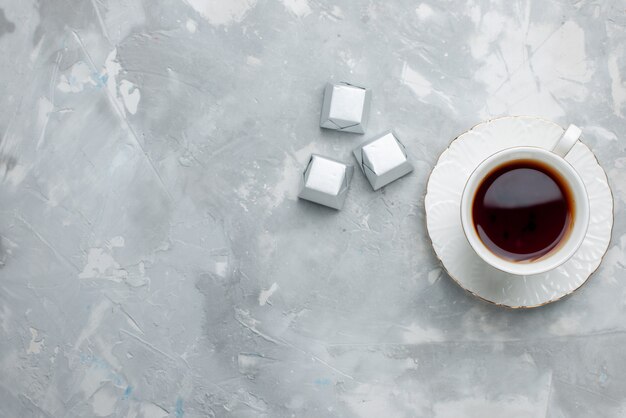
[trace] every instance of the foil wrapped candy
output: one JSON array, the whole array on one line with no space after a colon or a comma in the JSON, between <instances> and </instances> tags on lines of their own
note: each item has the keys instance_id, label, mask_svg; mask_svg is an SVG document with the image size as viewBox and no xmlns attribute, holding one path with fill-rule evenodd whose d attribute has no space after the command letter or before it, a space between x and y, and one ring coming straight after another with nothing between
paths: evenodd
<instances>
[{"instance_id":1,"label":"foil wrapped candy","mask_svg":"<svg viewBox=\"0 0 626 418\"><path fill-rule=\"evenodd\" d=\"M377 190L413 171L413 166L409 161L405 147L393 131L387 131L364 143L353 151L359 167L370 183L373 189ZM317 154L312 154L301 177L299 198L307 200L339 210L343 207L354 171L354 166ZM345 132L364 133L366 128L370 110L371 90L343 82L326 84L320 123L321 127Z\"/></svg>"},{"instance_id":2,"label":"foil wrapped candy","mask_svg":"<svg viewBox=\"0 0 626 418\"><path fill-rule=\"evenodd\" d=\"M344 82L328 83L325 88L324 99L321 113L320 124L321 127L345 132L360 133L361 134L365 133L369 117L371 97L371 90L364 87L354 85Z\"/></svg>"},{"instance_id":3,"label":"foil wrapped candy","mask_svg":"<svg viewBox=\"0 0 626 418\"><path fill-rule=\"evenodd\" d=\"M355 157L359 166L375 191L386 185L413 171L413 166L408 160L407 152L404 146L393 131L388 131L366 142L353 151Z\"/></svg>"},{"instance_id":4,"label":"foil wrapped candy","mask_svg":"<svg viewBox=\"0 0 626 418\"><path fill-rule=\"evenodd\" d=\"M313 154L310 158L301 179L300 191L298 197L313 202L339 210L343 207L354 171L353 166L324 156Z\"/></svg>"}]
</instances>

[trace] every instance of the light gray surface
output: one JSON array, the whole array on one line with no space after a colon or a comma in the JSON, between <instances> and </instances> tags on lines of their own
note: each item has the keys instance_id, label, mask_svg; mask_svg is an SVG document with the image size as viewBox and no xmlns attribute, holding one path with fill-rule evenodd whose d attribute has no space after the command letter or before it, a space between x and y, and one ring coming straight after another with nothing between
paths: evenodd
<instances>
[{"instance_id":1,"label":"light gray surface","mask_svg":"<svg viewBox=\"0 0 626 418\"><path fill-rule=\"evenodd\" d=\"M0 236L0 416L243 417L547 416L552 417L624 416L626 412L626 147L626 2L618 1L377 2L293 0L124 0L4 1L0 18L0 135ZM583 127L585 140L606 170L615 195L616 222L609 251L597 274L571 298L534 311L507 311L473 299L442 273L425 232L423 198L428 172L450 140L479 121L504 114L531 114ZM415 172L377 192L356 172L344 210L339 212L295 199L300 172L312 151L350 161L350 151L367 137L393 127L402 138L416 167ZM323 87L328 80L359 82L373 89L372 113L366 137L323 130L318 127Z\"/></svg>"}]
</instances>

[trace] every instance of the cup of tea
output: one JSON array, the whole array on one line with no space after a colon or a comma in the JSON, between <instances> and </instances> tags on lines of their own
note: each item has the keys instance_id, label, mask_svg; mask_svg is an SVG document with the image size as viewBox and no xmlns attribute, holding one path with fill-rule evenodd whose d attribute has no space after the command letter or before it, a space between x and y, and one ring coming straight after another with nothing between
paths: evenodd
<instances>
[{"instance_id":1,"label":"cup of tea","mask_svg":"<svg viewBox=\"0 0 626 418\"><path fill-rule=\"evenodd\" d=\"M502 271L517 275L528 275L544 273L556 268L572 257L584 240L589 222L589 201L584 182L576 171L564 158L578 140L582 131L571 124L552 150L535 147L515 147L503 150L490 156L480 163L468 178L461 198L461 221L466 238L473 249L485 262Z\"/></svg>"}]
</instances>

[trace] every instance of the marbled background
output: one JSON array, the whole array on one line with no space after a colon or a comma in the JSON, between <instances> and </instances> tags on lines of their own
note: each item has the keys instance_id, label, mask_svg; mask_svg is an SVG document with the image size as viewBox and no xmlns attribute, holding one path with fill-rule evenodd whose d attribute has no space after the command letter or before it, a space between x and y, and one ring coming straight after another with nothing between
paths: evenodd
<instances>
[{"instance_id":1,"label":"marbled background","mask_svg":"<svg viewBox=\"0 0 626 418\"><path fill-rule=\"evenodd\" d=\"M5 417L461 417L612 417L626 415L626 76L626 0L517 1L187 0L5 0L0 1L0 198L0 416ZM427 174L452 138L484 119L509 114L529 114L583 127L584 138L606 170L614 193L616 221L610 248L599 271L574 296L537 310L511 312L474 299L443 274L426 235L423 202ZM350 151L365 138L389 128L397 129L416 166L415 172L377 192L356 172L345 208L338 212L296 199L299 173L313 151L351 162ZM373 89L371 122L365 137L318 129L323 86L328 79L361 83Z\"/></svg>"}]
</instances>

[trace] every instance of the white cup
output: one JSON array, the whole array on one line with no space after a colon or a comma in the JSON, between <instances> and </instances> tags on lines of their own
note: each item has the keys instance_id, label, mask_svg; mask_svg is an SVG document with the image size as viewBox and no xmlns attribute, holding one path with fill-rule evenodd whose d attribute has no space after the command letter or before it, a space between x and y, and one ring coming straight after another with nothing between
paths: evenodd
<instances>
[{"instance_id":1,"label":"white cup","mask_svg":"<svg viewBox=\"0 0 626 418\"><path fill-rule=\"evenodd\" d=\"M480 163L467 180L461 199L461 220L465 236L473 249L484 261L499 270L516 275L523 276L544 273L556 268L572 257L584 240L589 222L589 199L584 183L578 173L564 158L578 140L581 133L580 129L571 124L551 151L536 147L514 147L495 153ZM500 257L487 248L479 236L473 221L472 213L473 201L478 188L484 179L495 169L505 164L517 160L534 160L546 165L559 174L572 194L574 208L570 208L573 215L570 231L555 248L540 258L526 261L514 261Z\"/></svg>"}]
</instances>

